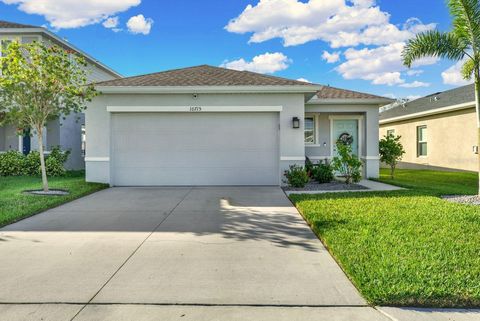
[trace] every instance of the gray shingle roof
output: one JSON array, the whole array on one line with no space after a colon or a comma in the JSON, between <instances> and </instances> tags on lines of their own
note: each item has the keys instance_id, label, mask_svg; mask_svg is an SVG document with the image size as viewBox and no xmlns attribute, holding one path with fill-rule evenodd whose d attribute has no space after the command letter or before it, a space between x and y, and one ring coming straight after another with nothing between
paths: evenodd
<instances>
[{"instance_id":1,"label":"gray shingle roof","mask_svg":"<svg viewBox=\"0 0 480 321\"><path fill-rule=\"evenodd\" d=\"M324 86L316 95L319 99L388 99L388 98L383 97L366 93L343 89L328 86Z\"/></svg>"},{"instance_id":2,"label":"gray shingle roof","mask_svg":"<svg viewBox=\"0 0 480 321\"><path fill-rule=\"evenodd\" d=\"M40 28L37 26L29 25L25 24L21 24L12 22L4 21L0 20L0 29L13 28Z\"/></svg>"},{"instance_id":3,"label":"gray shingle roof","mask_svg":"<svg viewBox=\"0 0 480 321\"><path fill-rule=\"evenodd\" d=\"M412 101L395 107L387 110L380 113L380 120L386 120L392 118L410 115L411 114L428 111L433 111L436 109L460 104L475 101L474 86L473 84L438 93L432 94Z\"/></svg>"},{"instance_id":4,"label":"gray shingle roof","mask_svg":"<svg viewBox=\"0 0 480 321\"><path fill-rule=\"evenodd\" d=\"M129 77L96 83L100 86L312 86L314 84L272 76L246 71L239 71L205 65L177 69L144 75Z\"/></svg>"}]
</instances>

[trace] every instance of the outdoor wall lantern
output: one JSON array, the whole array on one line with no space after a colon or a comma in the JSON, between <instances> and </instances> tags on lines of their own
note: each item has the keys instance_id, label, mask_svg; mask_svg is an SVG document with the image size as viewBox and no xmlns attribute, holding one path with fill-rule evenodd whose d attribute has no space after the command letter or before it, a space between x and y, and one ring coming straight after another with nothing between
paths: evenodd
<instances>
[{"instance_id":1,"label":"outdoor wall lantern","mask_svg":"<svg viewBox=\"0 0 480 321\"><path fill-rule=\"evenodd\" d=\"M297 117L293 117L292 122L294 130L295 129L301 128L300 127L300 119Z\"/></svg>"}]
</instances>

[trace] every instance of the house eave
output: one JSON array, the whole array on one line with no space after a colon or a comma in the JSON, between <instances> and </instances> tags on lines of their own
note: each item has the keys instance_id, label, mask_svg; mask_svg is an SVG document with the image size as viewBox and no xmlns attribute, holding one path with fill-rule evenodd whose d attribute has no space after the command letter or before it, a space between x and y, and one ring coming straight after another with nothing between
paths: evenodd
<instances>
[{"instance_id":1,"label":"house eave","mask_svg":"<svg viewBox=\"0 0 480 321\"><path fill-rule=\"evenodd\" d=\"M301 93L305 94L310 93L314 93L320 90L321 86L100 86L96 86L96 89L103 93L108 94L158 94L181 93L185 94L202 93Z\"/></svg>"},{"instance_id":2,"label":"house eave","mask_svg":"<svg viewBox=\"0 0 480 321\"><path fill-rule=\"evenodd\" d=\"M309 105L356 105L360 104L371 105L375 105L384 106L394 101L390 99L374 98L376 99L355 98L357 99L325 99L313 98L306 103Z\"/></svg>"},{"instance_id":3,"label":"house eave","mask_svg":"<svg viewBox=\"0 0 480 321\"><path fill-rule=\"evenodd\" d=\"M433 115L446 113L459 110L467 109L475 107L475 101L468 102L449 106L448 106L430 110L406 115L383 119L379 120L380 125L390 123L396 122L413 119L421 117L424 117Z\"/></svg>"},{"instance_id":4,"label":"house eave","mask_svg":"<svg viewBox=\"0 0 480 321\"><path fill-rule=\"evenodd\" d=\"M98 60L91 56L72 44L64 40L45 28L0 28L0 34L44 34L65 46L70 48L74 50L80 54L86 57L90 62L95 64L106 71L115 76L119 78L123 78L123 75L122 75L104 64Z\"/></svg>"}]
</instances>

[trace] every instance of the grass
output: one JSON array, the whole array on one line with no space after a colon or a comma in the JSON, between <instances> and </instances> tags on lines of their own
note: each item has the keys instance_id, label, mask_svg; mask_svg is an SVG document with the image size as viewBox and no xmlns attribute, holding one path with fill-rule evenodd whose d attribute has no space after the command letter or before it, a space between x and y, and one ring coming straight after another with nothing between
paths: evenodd
<instances>
[{"instance_id":1,"label":"grass","mask_svg":"<svg viewBox=\"0 0 480 321\"><path fill-rule=\"evenodd\" d=\"M36 189L41 189L41 179L36 177L29 177L25 176L15 177L0 177L0 226L4 226L54 207L81 197L107 187L106 185L94 183L86 183L83 172L70 172L64 177L49 178L49 184L50 188L66 189L71 193L65 196L49 196L27 195L21 193L25 190Z\"/></svg>"},{"instance_id":2,"label":"grass","mask_svg":"<svg viewBox=\"0 0 480 321\"><path fill-rule=\"evenodd\" d=\"M403 191L350 193L313 195L292 195L291 198L315 232L324 243L365 298L372 304L379 305L436 307L480 307L480 207L450 203L439 198L442 194L475 194L477 187L477 175L470 173L451 173L431 171L398 170L396 178L392 180L387 177L387 171L382 171L380 181L411 188Z\"/></svg>"}]
</instances>

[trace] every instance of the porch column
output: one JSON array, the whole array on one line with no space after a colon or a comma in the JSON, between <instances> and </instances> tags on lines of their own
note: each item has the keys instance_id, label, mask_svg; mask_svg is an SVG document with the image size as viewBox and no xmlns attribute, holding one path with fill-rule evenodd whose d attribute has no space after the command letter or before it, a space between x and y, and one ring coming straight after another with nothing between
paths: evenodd
<instances>
[{"instance_id":1,"label":"porch column","mask_svg":"<svg viewBox=\"0 0 480 321\"><path fill-rule=\"evenodd\" d=\"M365 178L379 178L379 168L380 164L379 157L379 112L377 106L373 106L368 109L366 113L365 124L365 137L366 135L365 143L366 143L364 159L365 165Z\"/></svg>"}]
</instances>

